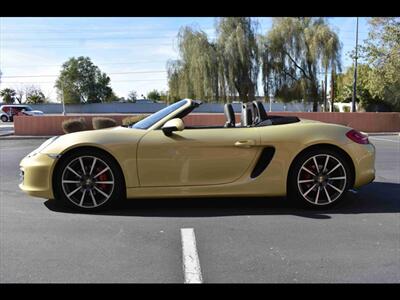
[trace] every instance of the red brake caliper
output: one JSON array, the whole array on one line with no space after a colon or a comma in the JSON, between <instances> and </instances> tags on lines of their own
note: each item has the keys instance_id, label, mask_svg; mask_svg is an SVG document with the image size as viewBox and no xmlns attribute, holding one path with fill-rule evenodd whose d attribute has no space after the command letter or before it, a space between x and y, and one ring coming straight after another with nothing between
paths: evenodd
<instances>
[{"instance_id":1,"label":"red brake caliper","mask_svg":"<svg viewBox=\"0 0 400 300\"><path fill-rule=\"evenodd\" d=\"M106 181L108 180L108 176L107 176L106 172L104 173L100 175L99 175L98 179L99 177L99 181ZM108 184L99 184L100 189L104 191L106 189L107 185Z\"/></svg>"}]
</instances>

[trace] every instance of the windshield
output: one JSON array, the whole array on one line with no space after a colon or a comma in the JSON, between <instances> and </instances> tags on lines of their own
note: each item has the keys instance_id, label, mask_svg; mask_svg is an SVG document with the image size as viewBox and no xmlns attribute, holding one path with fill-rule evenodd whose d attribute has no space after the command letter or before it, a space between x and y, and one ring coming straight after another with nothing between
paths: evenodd
<instances>
[{"instance_id":1,"label":"windshield","mask_svg":"<svg viewBox=\"0 0 400 300\"><path fill-rule=\"evenodd\" d=\"M138 122L131 126L131 128L142 129L147 129L159 121L179 108L186 104L188 100L180 100L182 101L177 102L162 109L153 114Z\"/></svg>"},{"instance_id":2,"label":"windshield","mask_svg":"<svg viewBox=\"0 0 400 300\"><path fill-rule=\"evenodd\" d=\"M25 106L21 108L24 109L26 111L32 111L32 108L28 106Z\"/></svg>"}]
</instances>

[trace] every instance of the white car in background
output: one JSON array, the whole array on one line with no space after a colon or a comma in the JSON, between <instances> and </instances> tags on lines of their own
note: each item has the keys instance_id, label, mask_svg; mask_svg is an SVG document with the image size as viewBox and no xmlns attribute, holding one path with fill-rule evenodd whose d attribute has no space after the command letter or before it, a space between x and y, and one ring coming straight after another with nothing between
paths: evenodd
<instances>
[{"instance_id":1,"label":"white car in background","mask_svg":"<svg viewBox=\"0 0 400 300\"><path fill-rule=\"evenodd\" d=\"M0 117L1 121L6 122L12 122L15 115L39 116L40 116L44 114L43 112L38 110L34 110L28 105L14 105L10 104L12 105L2 105L0 108Z\"/></svg>"}]
</instances>

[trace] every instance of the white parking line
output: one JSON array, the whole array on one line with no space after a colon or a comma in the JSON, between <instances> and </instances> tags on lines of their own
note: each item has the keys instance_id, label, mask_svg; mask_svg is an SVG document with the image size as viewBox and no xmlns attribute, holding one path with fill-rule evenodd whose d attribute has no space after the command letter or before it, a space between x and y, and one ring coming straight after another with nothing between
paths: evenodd
<instances>
[{"instance_id":1,"label":"white parking line","mask_svg":"<svg viewBox=\"0 0 400 300\"><path fill-rule=\"evenodd\" d=\"M194 232L193 228L182 228L181 231L182 248L183 264L183 268L185 280L185 283L202 283L202 278L200 264L196 246L196 241Z\"/></svg>"},{"instance_id":2,"label":"white parking line","mask_svg":"<svg viewBox=\"0 0 400 300\"><path fill-rule=\"evenodd\" d=\"M368 137L371 139L379 140L382 141L386 141L390 142L399 143L399 141L387 139L372 137Z\"/></svg>"}]
</instances>

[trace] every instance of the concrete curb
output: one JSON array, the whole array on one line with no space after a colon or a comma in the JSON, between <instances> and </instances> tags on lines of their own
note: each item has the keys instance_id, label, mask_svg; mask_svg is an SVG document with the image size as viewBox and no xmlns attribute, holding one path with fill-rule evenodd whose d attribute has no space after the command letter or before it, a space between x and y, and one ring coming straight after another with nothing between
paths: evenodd
<instances>
[{"instance_id":1,"label":"concrete curb","mask_svg":"<svg viewBox=\"0 0 400 300\"><path fill-rule=\"evenodd\" d=\"M365 133L369 136L379 136L394 135L400 136L400 133L398 132L379 132L375 133Z\"/></svg>"},{"instance_id":2,"label":"concrete curb","mask_svg":"<svg viewBox=\"0 0 400 300\"><path fill-rule=\"evenodd\" d=\"M14 132L9 132L5 133L0 133L0 137L10 136L14 134Z\"/></svg>"},{"instance_id":3,"label":"concrete curb","mask_svg":"<svg viewBox=\"0 0 400 300\"><path fill-rule=\"evenodd\" d=\"M51 136L19 136L9 135L7 136L0 136L0 140L17 140L34 139L47 139L53 137Z\"/></svg>"}]
</instances>

